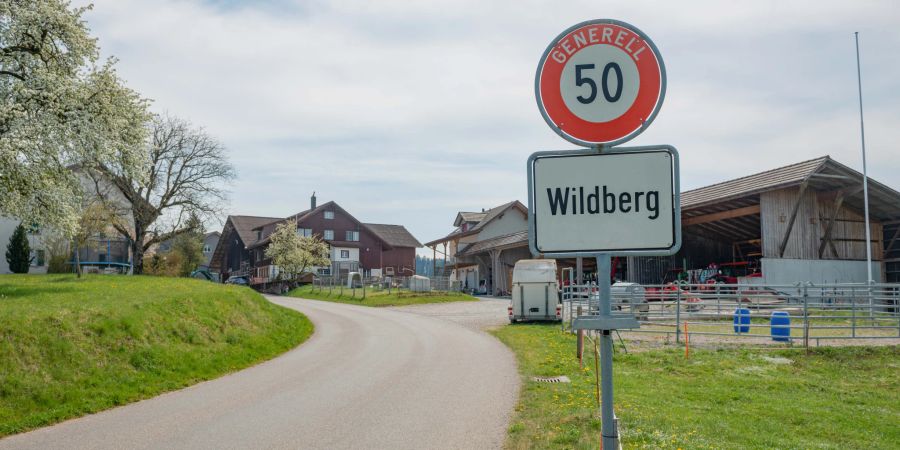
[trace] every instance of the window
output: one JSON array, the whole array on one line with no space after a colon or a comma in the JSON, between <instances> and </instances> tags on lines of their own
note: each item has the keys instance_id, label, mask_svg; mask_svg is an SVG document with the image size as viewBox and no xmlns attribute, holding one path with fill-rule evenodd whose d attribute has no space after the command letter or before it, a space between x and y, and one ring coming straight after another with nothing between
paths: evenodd
<instances>
[{"instance_id":1,"label":"window","mask_svg":"<svg viewBox=\"0 0 900 450\"><path fill-rule=\"evenodd\" d=\"M324 218L327 219L334 219L334 211L325 211L324 214Z\"/></svg>"},{"instance_id":2,"label":"window","mask_svg":"<svg viewBox=\"0 0 900 450\"><path fill-rule=\"evenodd\" d=\"M261 230L257 230L256 237L257 235L257 240L261 240L262 238L262 232Z\"/></svg>"},{"instance_id":3,"label":"window","mask_svg":"<svg viewBox=\"0 0 900 450\"><path fill-rule=\"evenodd\" d=\"M343 259L349 259L350 257L350 251L348 250L340 250L340 258Z\"/></svg>"},{"instance_id":4,"label":"window","mask_svg":"<svg viewBox=\"0 0 900 450\"><path fill-rule=\"evenodd\" d=\"M203 253L207 253L211 252L211 246L210 248L209 244L205 244L203 248Z\"/></svg>"},{"instance_id":5,"label":"window","mask_svg":"<svg viewBox=\"0 0 900 450\"><path fill-rule=\"evenodd\" d=\"M327 240L334 240L334 231L332 230L324 230L324 239Z\"/></svg>"},{"instance_id":6,"label":"window","mask_svg":"<svg viewBox=\"0 0 900 450\"><path fill-rule=\"evenodd\" d=\"M313 232L314 231L310 228L298 228L297 231L298 236L307 237L308 237L312 236Z\"/></svg>"},{"instance_id":7,"label":"window","mask_svg":"<svg viewBox=\"0 0 900 450\"><path fill-rule=\"evenodd\" d=\"M322 276L330 276L331 274L331 268L329 267L325 267L327 268L319 268L318 271L319 275Z\"/></svg>"},{"instance_id":8,"label":"window","mask_svg":"<svg viewBox=\"0 0 900 450\"><path fill-rule=\"evenodd\" d=\"M359 241L359 232L357 231L346 231L346 241Z\"/></svg>"}]
</instances>

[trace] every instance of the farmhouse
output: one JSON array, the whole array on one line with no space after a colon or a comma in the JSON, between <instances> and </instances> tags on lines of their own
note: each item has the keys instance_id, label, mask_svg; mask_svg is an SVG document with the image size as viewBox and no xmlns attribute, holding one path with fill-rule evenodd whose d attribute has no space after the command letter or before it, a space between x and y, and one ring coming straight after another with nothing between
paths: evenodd
<instances>
[{"instance_id":1,"label":"farmhouse","mask_svg":"<svg viewBox=\"0 0 900 450\"><path fill-rule=\"evenodd\" d=\"M233 276L247 277L251 285L260 285L275 280L277 276L277 269L265 255L265 251L277 226L287 221L297 221L297 233L305 236L319 236L330 246L331 267L316 268L319 275L345 276L350 272L360 272L367 276L410 276L415 274L415 250L422 245L401 225L362 223L333 201L318 205L314 194L309 209L285 218L246 216L229 216L210 260L210 270L220 273L223 281Z\"/></svg>"},{"instance_id":2,"label":"farmhouse","mask_svg":"<svg viewBox=\"0 0 900 450\"><path fill-rule=\"evenodd\" d=\"M517 260L531 258L528 248L527 207L518 201L512 201L481 212L458 212L454 222L454 230L446 236L426 243L425 246L431 248L434 258L442 257L445 263L443 275L459 282L461 289L480 293L496 295L505 295L511 290L512 270Z\"/></svg>"}]
</instances>

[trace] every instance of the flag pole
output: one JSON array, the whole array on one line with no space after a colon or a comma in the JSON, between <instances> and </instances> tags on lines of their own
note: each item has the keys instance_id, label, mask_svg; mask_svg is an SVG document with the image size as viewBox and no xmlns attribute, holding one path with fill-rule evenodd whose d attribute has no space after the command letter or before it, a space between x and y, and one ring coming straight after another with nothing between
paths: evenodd
<instances>
[{"instance_id":1,"label":"flag pole","mask_svg":"<svg viewBox=\"0 0 900 450\"><path fill-rule=\"evenodd\" d=\"M866 260L867 264L867 283L873 284L871 253L871 235L869 213L868 179L867 172L864 125L861 80L858 32L854 32L855 38L857 70L858 86L860 121L861 141L863 176L864 213L865 217Z\"/></svg>"}]
</instances>

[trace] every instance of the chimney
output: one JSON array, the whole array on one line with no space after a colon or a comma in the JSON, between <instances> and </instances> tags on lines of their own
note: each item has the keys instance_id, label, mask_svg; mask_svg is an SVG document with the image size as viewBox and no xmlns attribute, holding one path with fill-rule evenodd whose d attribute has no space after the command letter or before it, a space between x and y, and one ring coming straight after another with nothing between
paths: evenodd
<instances>
[{"instance_id":1,"label":"chimney","mask_svg":"<svg viewBox=\"0 0 900 450\"><path fill-rule=\"evenodd\" d=\"M315 209L316 207L316 200L315 191L314 191L310 199L310 209Z\"/></svg>"}]
</instances>

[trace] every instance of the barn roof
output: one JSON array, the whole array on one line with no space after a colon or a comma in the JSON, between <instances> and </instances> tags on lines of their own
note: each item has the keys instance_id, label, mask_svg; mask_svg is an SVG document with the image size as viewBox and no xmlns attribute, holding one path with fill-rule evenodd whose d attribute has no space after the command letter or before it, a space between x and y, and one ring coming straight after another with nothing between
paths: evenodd
<instances>
[{"instance_id":1,"label":"barn roof","mask_svg":"<svg viewBox=\"0 0 900 450\"><path fill-rule=\"evenodd\" d=\"M694 209L699 214L712 212L711 207L728 203L732 207L741 207L758 202L758 194L799 185L805 182L812 188L822 191L846 190L847 195L845 199L846 204L862 209L863 195L860 189L863 177L861 173L832 159L827 155L821 157L726 181L681 193L681 206L687 217L691 216ZM892 220L900 218L900 192L869 177L869 192L870 210L873 217L882 220Z\"/></svg>"},{"instance_id":2,"label":"barn roof","mask_svg":"<svg viewBox=\"0 0 900 450\"><path fill-rule=\"evenodd\" d=\"M443 237L427 243L424 246L430 246L451 240L460 237L471 235L477 233L491 222L500 217L507 211L511 209L516 209L527 216L528 210L526 206L516 199L512 201L490 209L482 213L473 213L459 212L456 223L457 228L461 223L459 220L461 214L469 214L469 217L477 217L474 215L483 215L478 223L467 231L463 231L459 228L456 229L449 234Z\"/></svg>"},{"instance_id":3,"label":"barn roof","mask_svg":"<svg viewBox=\"0 0 900 450\"><path fill-rule=\"evenodd\" d=\"M457 256L472 256L489 250L496 249L500 250L524 246L528 244L528 231L525 230L476 242L461 251Z\"/></svg>"},{"instance_id":4,"label":"barn roof","mask_svg":"<svg viewBox=\"0 0 900 450\"><path fill-rule=\"evenodd\" d=\"M830 159L827 155L822 157L738 178L683 192L681 196L681 207L686 209L737 198L799 184L813 173L820 169L823 164Z\"/></svg>"},{"instance_id":5,"label":"barn roof","mask_svg":"<svg viewBox=\"0 0 900 450\"><path fill-rule=\"evenodd\" d=\"M256 234L253 230L261 226L282 219L270 217L246 216L237 215L235 216L229 216L228 220L232 222L235 230L243 241L245 248L256 242Z\"/></svg>"},{"instance_id":6,"label":"barn roof","mask_svg":"<svg viewBox=\"0 0 900 450\"><path fill-rule=\"evenodd\" d=\"M403 225L381 224L375 224L365 223L364 225L380 239L391 247L409 247L416 248L423 246Z\"/></svg>"}]
</instances>

